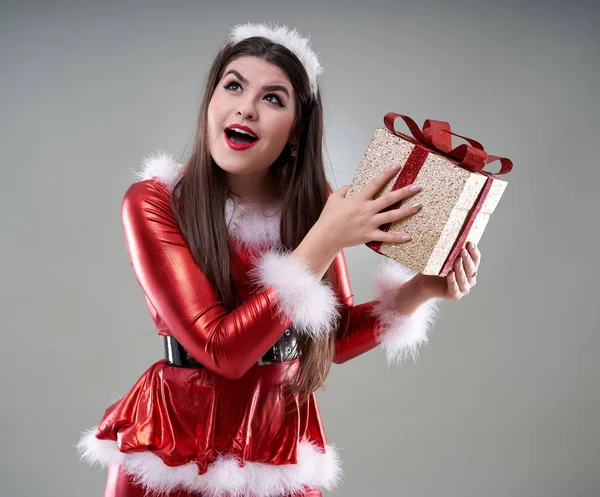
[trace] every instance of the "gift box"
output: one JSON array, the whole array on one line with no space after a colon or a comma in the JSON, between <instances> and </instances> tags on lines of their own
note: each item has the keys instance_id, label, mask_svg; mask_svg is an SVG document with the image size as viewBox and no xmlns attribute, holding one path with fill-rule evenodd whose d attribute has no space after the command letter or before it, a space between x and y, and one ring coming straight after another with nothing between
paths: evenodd
<instances>
[{"instance_id":1,"label":"gift box","mask_svg":"<svg viewBox=\"0 0 600 497\"><path fill-rule=\"evenodd\" d=\"M406 219L380 227L385 231L408 234L413 238L410 242L396 244L371 242L366 245L378 253L393 259L422 274L446 276L453 266L454 261L468 241L478 244L490 218L505 190L507 183L496 176L508 173L512 168L512 162L507 158L488 155L480 143L452 132L447 122L426 120L422 129L408 116L389 112L384 119L385 128L378 128L353 178L347 196L354 196L375 176L393 164L403 164L398 174L379 192L378 196L414 183L422 186L422 191L406 200L411 203L418 202L424 206L418 213ZM409 136L396 130L394 124L398 117L402 118L413 135ZM501 161L501 170L493 175L483 169L493 161ZM452 148L452 135L462 138L469 143Z\"/></svg>"}]
</instances>

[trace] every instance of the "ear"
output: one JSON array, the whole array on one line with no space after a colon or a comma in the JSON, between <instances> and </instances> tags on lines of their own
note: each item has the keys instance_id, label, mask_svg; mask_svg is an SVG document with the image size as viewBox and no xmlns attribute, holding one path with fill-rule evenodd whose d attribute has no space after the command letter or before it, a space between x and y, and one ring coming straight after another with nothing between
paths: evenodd
<instances>
[{"instance_id":1,"label":"ear","mask_svg":"<svg viewBox=\"0 0 600 497\"><path fill-rule=\"evenodd\" d=\"M296 146L298 141L298 129L297 122L295 122L292 127L289 133L288 139L287 141L288 145L292 146Z\"/></svg>"},{"instance_id":2,"label":"ear","mask_svg":"<svg viewBox=\"0 0 600 497\"><path fill-rule=\"evenodd\" d=\"M293 157L296 155L297 149L297 141L295 136L290 136L290 137L286 145L288 148L289 146L290 153Z\"/></svg>"}]
</instances>

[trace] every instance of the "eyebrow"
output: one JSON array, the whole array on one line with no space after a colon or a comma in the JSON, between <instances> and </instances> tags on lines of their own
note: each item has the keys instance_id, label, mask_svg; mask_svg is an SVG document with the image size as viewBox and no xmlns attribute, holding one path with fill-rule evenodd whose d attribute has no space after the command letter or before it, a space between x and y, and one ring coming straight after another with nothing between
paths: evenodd
<instances>
[{"instance_id":1,"label":"eyebrow","mask_svg":"<svg viewBox=\"0 0 600 497\"><path fill-rule=\"evenodd\" d=\"M263 87L263 90L268 91L282 91L289 99L290 95L288 90L285 86L281 85L268 85ZM242 83L248 85L249 83L247 79L242 76L239 72L234 69L230 69L224 76L231 74L235 75Z\"/></svg>"},{"instance_id":2,"label":"eyebrow","mask_svg":"<svg viewBox=\"0 0 600 497\"><path fill-rule=\"evenodd\" d=\"M269 86L265 86L262 88L266 91L280 91L284 93L285 93L288 98L290 97L288 89L285 86L281 85L267 85Z\"/></svg>"}]
</instances>

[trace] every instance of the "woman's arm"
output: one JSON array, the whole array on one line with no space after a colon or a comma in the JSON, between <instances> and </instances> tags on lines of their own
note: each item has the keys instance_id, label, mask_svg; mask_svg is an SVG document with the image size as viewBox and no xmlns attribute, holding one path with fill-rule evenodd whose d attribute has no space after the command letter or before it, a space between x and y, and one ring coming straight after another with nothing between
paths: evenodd
<instances>
[{"instance_id":1,"label":"woman's arm","mask_svg":"<svg viewBox=\"0 0 600 497\"><path fill-rule=\"evenodd\" d=\"M391 260L385 263L376 276L378 291L377 300L355 306L344 254L340 252L336 257L331 267L330 280L333 288L342 306L339 324L337 329L334 362L343 363L381 344L385 351L389 362L395 362L410 357L416 357L419 347L428 341L428 334L435 317L438 299L430 299L426 293L421 290L419 282L409 270Z\"/></svg>"},{"instance_id":2,"label":"woman's arm","mask_svg":"<svg viewBox=\"0 0 600 497\"><path fill-rule=\"evenodd\" d=\"M286 329L293 323L299 332L317 335L332 327L337 315L335 295L330 287L319 280L307 267L303 260L284 253L267 253L259 260L253 273L260 289L233 311L228 312L218 298L214 289L196 263L172 212L170 194L165 186L153 180L134 183L123 198L122 217L126 241L135 275L145 294L172 334L194 358L216 373L232 379L239 378L278 340Z\"/></svg>"}]
</instances>

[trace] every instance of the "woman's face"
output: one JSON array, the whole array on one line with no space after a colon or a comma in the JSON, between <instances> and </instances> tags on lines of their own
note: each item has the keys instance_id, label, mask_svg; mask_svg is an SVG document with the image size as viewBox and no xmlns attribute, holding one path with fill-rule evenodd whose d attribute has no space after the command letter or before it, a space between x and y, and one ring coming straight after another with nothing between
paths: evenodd
<instances>
[{"instance_id":1,"label":"woman's face","mask_svg":"<svg viewBox=\"0 0 600 497\"><path fill-rule=\"evenodd\" d=\"M241 175L265 173L281 153L289 139L296 112L296 99L292 85L284 71L277 66L257 57L245 56L233 61L228 65L212 96L208 109L207 121L208 125L209 150L217 165L230 174Z\"/></svg>"}]
</instances>

